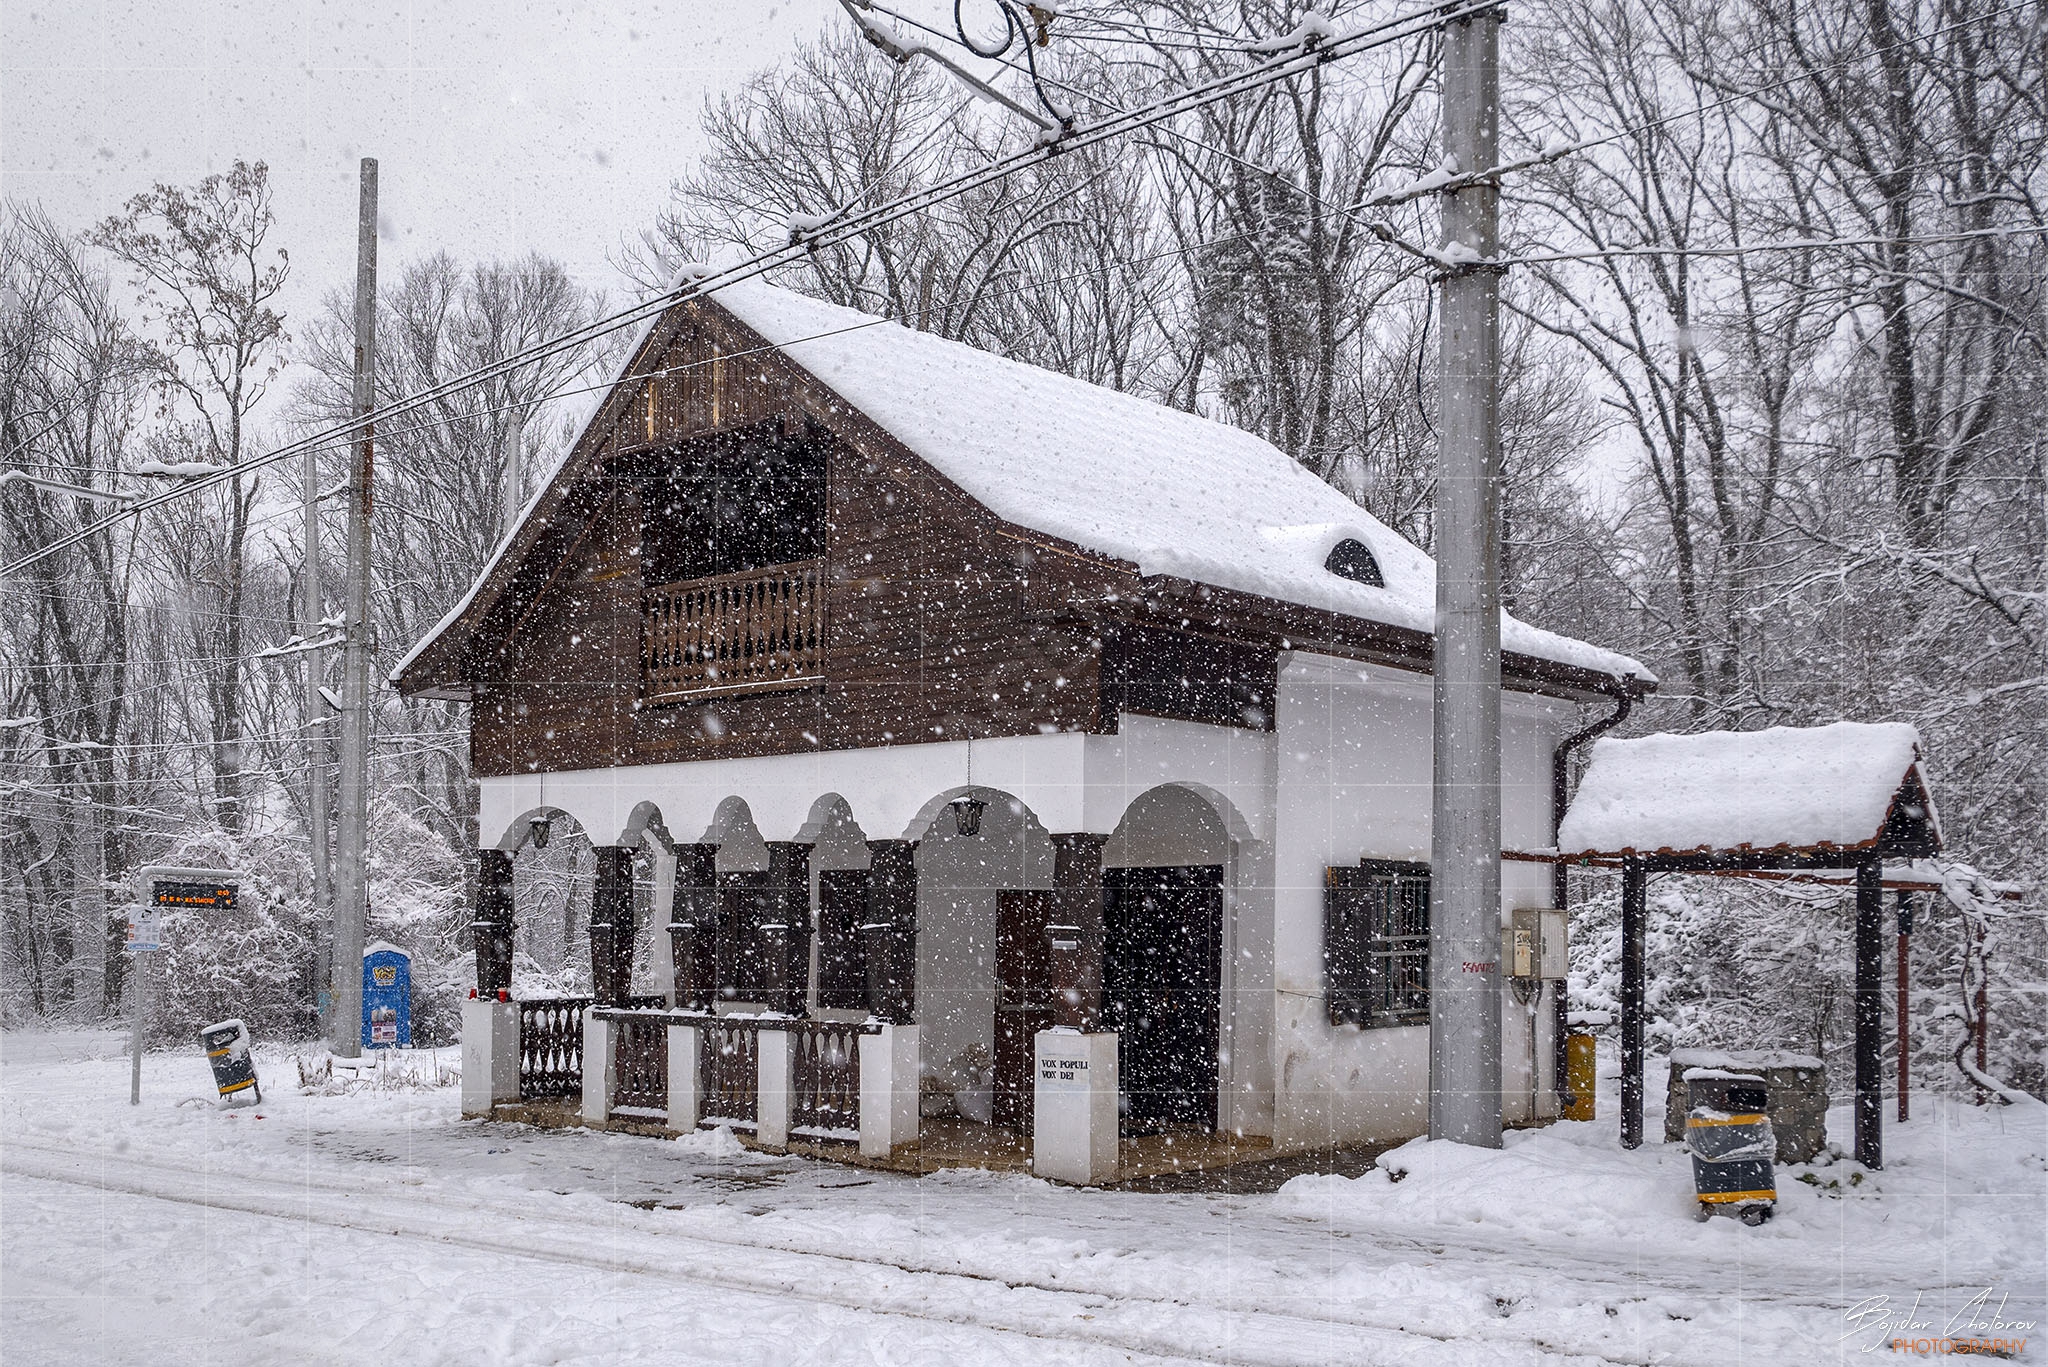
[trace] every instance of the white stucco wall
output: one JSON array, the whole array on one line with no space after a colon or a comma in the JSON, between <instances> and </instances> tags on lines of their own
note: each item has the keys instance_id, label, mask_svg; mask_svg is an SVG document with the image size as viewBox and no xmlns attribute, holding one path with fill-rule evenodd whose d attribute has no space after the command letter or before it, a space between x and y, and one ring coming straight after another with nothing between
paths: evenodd
<instances>
[{"instance_id":1,"label":"white stucco wall","mask_svg":"<svg viewBox=\"0 0 2048 1367\"><path fill-rule=\"evenodd\" d=\"M1365 858L1428 861L1430 848L1432 693L1428 677L1297 652L1282 667L1276 710L1277 762L1274 855L1276 1022L1274 1040L1275 1142L1286 1147L1400 1139L1421 1133L1427 1126L1428 1034L1425 1026L1373 1029L1330 1025L1322 993L1321 929L1324 868ZM1575 715L1570 705L1511 692L1503 700L1503 836L1508 848L1548 845L1551 751ZM1510 863L1503 870L1503 908L1543 905L1549 894L1546 867ZM1548 1016L1540 1022L1539 1055L1548 1049ZM1527 1037L1505 1057L1527 1059ZM1503 1018L1521 1008L1507 1000Z\"/></svg>"},{"instance_id":2,"label":"white stucco wall","mask_svg":"<svg viewBox=\"0 0 2048 1367\"><path fill-rule=\"evenodd\" d=\"M867 838L920 840L918 990L926 1065L939 1065L976 1046L991 1050L996 889L1051 886L1050 832L1088 831L1112 836L1104 856L1111 866L1223 863L1226 868L1220 1118L1225 1127L1294 1147L1411 1137L1426 1127L1427 1029L1363 1030L1329 1026L1322 994L1321 934L1323 869L1365 858L1429 859L1432 696L1428 677L1301 652L1284 655L1272 734L1126 715L1116 736L1064 734L482 779L480 821L485 840L513 848L536 812L569 813L600 843L629 843L656 822L681 841L720 840L719 868L765 868L765 840L815 841L812 869L861 866ZM1549 844L1551 749L1578 721L1572 705L1510 692L1503 700L1504 843L1511 848ZM1503 1000L1507 1118L1527 1114L1529 1043L1527 1009ZM1550 894L1547 866L1509 863L1503 867L1503 908L1545 905ZM942 815L946 800L970 789L990 802L980 839L963 842ZM1551 1087L1548 999L1536 1012L1537 1089Z\"/></svg>"},{"instance_id":3,"label":"white stucco wall","mask_svg":"<svg viewBox=\"0 0 2048 1367\"><path fill-rule=\"evenodd\" d=\"M1054 856L1048 833L1022 804L998 800L985 809L978 835L970 838L957 835L950 820L936 822L915 853L918 877L917 1006L923 1069L927 1072L949 1070L973 1053L983 1067L994 1059L995 955L1001 889L1049 889L1052 885Z\"/></svg>"}]
</instances>

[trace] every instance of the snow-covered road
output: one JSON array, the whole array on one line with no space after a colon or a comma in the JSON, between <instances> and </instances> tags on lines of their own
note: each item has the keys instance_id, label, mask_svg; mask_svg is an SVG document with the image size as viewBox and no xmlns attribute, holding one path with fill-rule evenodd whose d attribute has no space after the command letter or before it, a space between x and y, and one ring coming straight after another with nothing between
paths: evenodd
<instances>
[{"instance_id":1,"label":"snow-covered road","mask_svg":"<svg viewBox=\"0 0 2048 1367\"><path fill-rule=\"evenodd\" d=\"M1517 1137L1504 1154L1405 1150L1406 1180L1302 1178L1274 1197L1074 1192L1015 1175L951 1172L916 1178L747 1153L712 1133L677 1142L459 1121L452 1088L302 1095L282 1055L260 1055L270 1094L258 1111L216 1112L197 1053L150 1056L143 1107L126 1106L126 1064L111 1037L8 1034L0 1043L0 1333L11 1362L764 1362L1690 1363L1898 1360L1843 1314L1869 1296L1924 1297L1920 1318L1941 1321L1976 1290L2006 1296L2006 1320L2042 1317L2044 1175L2039 1117L1955 1108L1894 1134L1892 1168L1834 1192L1781 1175L1782 1218L1761 1230L1690 1222L1683 1158L1659 1145L1621 1155L1604 1124ZM1823 1187L1847 1168L1812 1171Z\"/></svg>"}]
</instances>

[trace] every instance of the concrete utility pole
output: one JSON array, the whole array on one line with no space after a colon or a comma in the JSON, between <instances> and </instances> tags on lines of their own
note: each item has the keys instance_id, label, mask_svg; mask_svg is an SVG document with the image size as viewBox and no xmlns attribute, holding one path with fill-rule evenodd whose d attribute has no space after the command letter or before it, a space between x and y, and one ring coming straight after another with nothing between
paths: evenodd
<instances>
[{"instance_id":1,"label":"concrete utility pole","mask_svg":"<svg viewBox=\"0 0 2048 1367\"><path fill-rule=\"evenodd\" d=\"M306 650L302 726L308 788L314 923L323 940L316 947L316 981L331 992L321 1015L323 1027L332 1008L332 876L329 846L329 770L332 754L325 723L330 711L324 695L320 650ZM318 560L319 535L317 451L308 449L303 460L302 479L304 553L300 584L299 635L308 643L324 635L324 606Z\"/></svg>"},{"instance_id":2,"label":"concrete utility pole","mask_svg":"<svg viewBox=\"0 0 2048 1367\"><path fill-rule=\"evenodd\" d=\"M366 157L361 161L353 412L362 422L353 430L347 547L348 597L344 626L344 656L337 856L335 863L335 924L330 1048L340 1057L360 1056L362 965L368 897L366 856L370 681L374 645L369 618L374 427L367 419L374 407L374 329L376 298L377 161Z\"/></svg>"},{"instance_id":3,"label":"concrete utility pole","mask_svg":"<svg viewBox=\"0 0 2048 1367\"><path fill-rule=\"evenodd\" d=\"M509 535L516 525L523 502L523 424L517 411L509 414L503 446L501 469L501 513L499 531L501 540Z\"/></svg>"},{"instance_id":4,"label":"concrete utility pole","mask_svg":"<svg viewBox=\"0 0 2048 1367\"><path fill-rule=\"evenodd\" d=\"M1446 191L1442 216L1446 262L1441 291L1440 446L1436 517L1437 617L1434 651L1434 760L1431 928L1431 1137L1496 1148L1501 1145L1501 945L1499 413L1498 190L1491 178ZM1473 174L1498 165L1498 30L1504 14L1496 9L1451 22L1445 31L1442 115L1444 151L1456 173Z\"/></svg>"}]
</instances>

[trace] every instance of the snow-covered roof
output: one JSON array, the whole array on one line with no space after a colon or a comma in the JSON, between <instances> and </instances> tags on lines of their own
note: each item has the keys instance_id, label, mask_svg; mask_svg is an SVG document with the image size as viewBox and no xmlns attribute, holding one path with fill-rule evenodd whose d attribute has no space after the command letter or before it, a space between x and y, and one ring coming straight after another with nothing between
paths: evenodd
<instances>
[{"instance_id":1,"label":"snow-covered roof","mask_svg":"<svg viewBox=\"0 0 2048 1367\"><path fill-rule=\"evenodd\" d=\"M1872 845L1886 828L1895 797L1912 781L1930 831L1936 823L1924 776L1919 773L1919 736L1912 725L1841 722L1821 727L1600 739L1592 746L1585 774L1558 830L1558 849L1566 854L1595 855L1860 848Z\"/></svg>"},{"instance_id":2,"label":"snow-covered roof","mask_svg":"<svg viewBox=\"0 0 2048 1367\"><path fill-rule=\"evenodd\" d=\"M1136 564L1142 573L1166 575L1424 632L1435 627L1435 569L1430 557L1268 442L1241 429L755 281L720 289L713 299L998 516L1009 522ZM1651 677L1648 669L1628 657L1503 617L1503 649L1618 676ZM1379 564L1386 587L1357 583L1324 568L1332 547L1350 537L1366 544Z\"/></svg>"},{"instance_id":3,"label":"snow-covered roof","mask_svg":"<svg viewBox=\"0 0 2048 1367\"><path fill-rule=\"evenodd\" d=\"M755 280L725 284L709 297L1002 520L1136 565L1143 575L1165 575L1425 633L1434 631L1435 566L1426 554L1262 438L1232 426L1004 357ZM1650 670L1630 657L1502 616L1504 651L1608 675L1655 682ZM1333 546L1348 538L1365 543L1379 565L1385 587L1362 584L1324 568ZM398 680L466 611L518 536L508 537L469 594L407 654L391 675ZM538 492L521 517L530 517L545 500Z\"/></svg>"}]
</instances>

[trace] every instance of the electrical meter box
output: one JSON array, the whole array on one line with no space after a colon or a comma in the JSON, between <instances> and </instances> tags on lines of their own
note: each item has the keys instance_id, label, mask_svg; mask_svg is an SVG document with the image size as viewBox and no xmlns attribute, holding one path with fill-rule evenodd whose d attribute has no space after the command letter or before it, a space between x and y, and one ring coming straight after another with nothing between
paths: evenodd
<instances>
[{"instance_id":1,"label":"electrical meter box","mask_svg":"<svg viewBox=\"0 0 2048 1367\"><path fill-rule=\"evenodd\" d=\"M1568 976L1568 954L1565 912L1549 908L1519 908L1512 911L1510 924L1503 928L1501 974L1507 978L1561 981Z\"/></svg>"}]
</instances>

